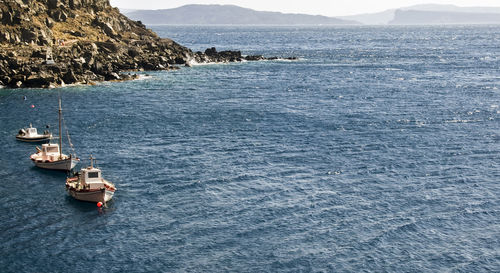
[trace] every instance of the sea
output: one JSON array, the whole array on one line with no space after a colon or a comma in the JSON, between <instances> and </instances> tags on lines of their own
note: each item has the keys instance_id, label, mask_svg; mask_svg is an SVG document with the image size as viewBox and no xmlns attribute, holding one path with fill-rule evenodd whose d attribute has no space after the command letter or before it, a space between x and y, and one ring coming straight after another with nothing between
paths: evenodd
<instances>
[{"instance_id":1,"label":"sea","mask_svg":"<svg viewBox=\"0 0 500 273\"><path fill-rule=\"evenodd\" d=\"M139 80L49 89L1 89L0 96L0 272L392 272L500 272L500 26L350 26L346 27L306 26L151 26L154 31L198 52L213 47L221 50L241 50L242 54L299 58L295 61L281 60L199 65L174 71L142 72ZM86 167L92 154L106 179L116 184L117 192L105 208L72 199L65 190L66 173L35 168L29 157L38 145L15 141L18 130L31 124L42 132L47 125L57 135L59 96L63 107L63 152L73 152L83 160L77 169ZM68 131L74 151L65 139Z\"/></svg>"}]
</instances>

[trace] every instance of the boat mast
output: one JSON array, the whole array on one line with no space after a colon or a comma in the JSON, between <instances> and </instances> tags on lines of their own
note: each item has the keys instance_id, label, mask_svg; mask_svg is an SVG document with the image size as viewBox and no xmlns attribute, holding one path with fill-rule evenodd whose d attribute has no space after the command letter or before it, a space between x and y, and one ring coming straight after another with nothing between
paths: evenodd
<instances>
[{"instance_id":1,"label":"boat mast","mask_svg":"<svg viewBox=\"0 0 500 273\"><path fill-rule=\"evenodd\" d=\"M62 160L62 123L62 111L61 102L61 98L59 98L59 112L58 110L59 116L59 160Z\"/></svg>"}]
</instances>

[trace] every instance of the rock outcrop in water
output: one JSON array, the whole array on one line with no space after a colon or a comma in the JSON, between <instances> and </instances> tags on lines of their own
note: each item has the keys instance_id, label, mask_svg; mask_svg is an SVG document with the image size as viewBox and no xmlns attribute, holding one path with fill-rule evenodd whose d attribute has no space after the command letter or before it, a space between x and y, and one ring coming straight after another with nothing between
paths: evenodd
<instances>
[{"instance_id":1,"label":"rock outcrop in water","mask_svg":"<svg viewBox=\"0 0 500 273\"><path fill-rule=\"evenodd\" d=\"M99 81L124 80L134 78L125 71L176 69L180 65L188 65L193 62L227 62L258 59L266 59L260 56L243 57L239 51L228 51L218 52L214 49L209 49L205 52L195 52L169 39L161 38L138 21L132 21L110 5L108 0L2 0L0 4L0 85L11 87L51 87L77 83L87 84Z\"/></svg>"}]
</instances>

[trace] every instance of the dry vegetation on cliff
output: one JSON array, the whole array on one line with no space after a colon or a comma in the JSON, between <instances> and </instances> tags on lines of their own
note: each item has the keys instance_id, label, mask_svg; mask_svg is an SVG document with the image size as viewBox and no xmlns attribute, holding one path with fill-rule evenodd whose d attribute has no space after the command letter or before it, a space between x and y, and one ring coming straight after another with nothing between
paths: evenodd
<instances>
[{"instance_id":1,"label":"dry vegetation on cliff","mask_svg":"<svg viewBox=\"0 0 500 273\"><path fill-rule=\"evenodd\" d=\"M130 76L118 73L127 70L148 70L171 69L173 64L183 64L193 54L190 50L168 39L161 39L153 32L145 27L142 23L130 20L110 5L108 0L8 0L0 2L0 84L12 87L47 87L80 82L85 83L95 81L126 79Z\"/></svg>"},{"instance_id":2,"label":"dry vegetation on cliff","mask_svg":"<svg viewBox=\"0 0 500 273\"><path fill-rule=\"evenodd\" d=\"M203 52L193 52L169 39L160 38L152 31L146 28L141 22L130 20L109 4L109 0L1 0L0 8L0 86L19 87L50 87L76 83L89 83L108 80L126 80L134 77L120 72L138 70L162 70L175 69L179 65L188 65L192 62L231 62L245 60L261 60L266 58L259 56L251 56L243 57L239 51L227 51L217 52L214 47Z\"/></svg>"}]
</instances>

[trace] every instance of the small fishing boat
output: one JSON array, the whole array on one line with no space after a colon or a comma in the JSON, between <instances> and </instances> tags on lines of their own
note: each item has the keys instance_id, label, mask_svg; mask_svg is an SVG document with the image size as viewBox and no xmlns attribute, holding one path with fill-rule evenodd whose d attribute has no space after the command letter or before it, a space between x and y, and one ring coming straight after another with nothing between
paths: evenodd
<instances>
[{"instance_id":1,"label":"small fishing boat","mask_svg":"<svg viewBox=\"0 0 500 273\"><path fill-rule=\"evenodd\" d=\"M60 145L52 143L42 144L42 148L37 147L37 153L31 155L30 158L36 166L40 168L56 170L69 171L74 168L79 161L79 158L69 155L69 156L61 153Z\"/></svg>"},{"instance_id":2,"label":"small fishing boat","mask_svg":"<svg viewBox=\"0 0 500 273\"><path fill-rule=\"evenodd\" d=\"M16 136L16 139L20 141L29 142L44 142L48 141L52 138L52 134L47 130L42 134L38 133L37 129L32 127L31 123L30 126L26 128L21 129Z\"/></svg>"},{"instance_id":3,"label":"small fishing boat","mask_svg":"<svg viewBox=\"0 0 500 273\"><path fill-rule=\"evenodd\" d=\"M90 166L83 169L75 176L67 178L66 183L66 189L71 196L78 200L82 201L100 203L98 202L105 203L111 200L116 190L116 188L114 184L102 178L102 174L100 169L94 166L92 155L90 158Z\"/></svg>"},{"instance_id":4,"label":"small fishing boat","mask_svg":"<svg viewBox=\"0 0 500 273\"><path fill-rule=\"evenodd\" d=\"M70 154L69 156L62 153L62 112L61 101L59 98L59 144L47 143L49 144L42 144L42 148L36 147L37 153L31 155L30 158L34 163L38 167L46 169L69 171L75 167L80 160L79 158ZM69 139L69 133L68 136L68 141L71 143Z\"/></svg>"}]
</instances>

